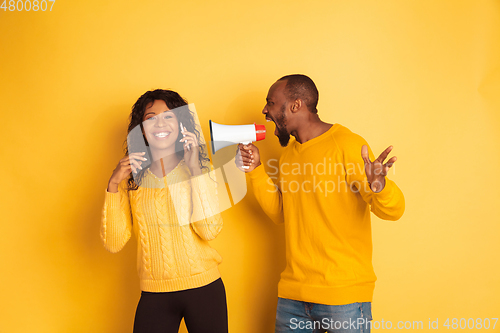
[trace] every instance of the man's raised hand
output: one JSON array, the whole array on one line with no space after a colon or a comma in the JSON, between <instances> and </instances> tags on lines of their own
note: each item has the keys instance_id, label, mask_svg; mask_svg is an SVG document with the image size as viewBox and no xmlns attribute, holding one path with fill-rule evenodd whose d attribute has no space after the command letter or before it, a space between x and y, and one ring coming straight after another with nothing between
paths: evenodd
<instances>
[{"instance_id":1,"label":"man's raised hand","mask_svg":"<svg viewBox=\"0 0 500 333\"><path fill-rule=\"evenodd\" d=\"M397 157L395 156L389 159L387 163L383 164L389 153L390 153L394 147L390 146L381 153L379 157L372 162L370 161L369 156L368 148L365 144L362 147L361 153L364 163L366 176L368 181L371 185L371 190L376 193L382 191L385 186L385 176L387 175L388 171L397 159Z\"/></svg>"}]
</instances>

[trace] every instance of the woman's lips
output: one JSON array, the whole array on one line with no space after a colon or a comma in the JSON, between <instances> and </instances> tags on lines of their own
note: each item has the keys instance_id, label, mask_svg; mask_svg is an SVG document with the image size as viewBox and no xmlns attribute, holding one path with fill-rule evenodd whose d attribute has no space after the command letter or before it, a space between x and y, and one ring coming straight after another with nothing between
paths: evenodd
<instances>
[{"instance_id":1,"label":"woman's lips","mask_svg":"<svg viewBox=\"0 0 500 333\"><path fill-rule=\"evenodd\" d=\"M156 132L152 133L153 137L157 140L165 140L170 136L171 132L166 132L166 131L164 132Z\"/></svg>"}]
</instances>

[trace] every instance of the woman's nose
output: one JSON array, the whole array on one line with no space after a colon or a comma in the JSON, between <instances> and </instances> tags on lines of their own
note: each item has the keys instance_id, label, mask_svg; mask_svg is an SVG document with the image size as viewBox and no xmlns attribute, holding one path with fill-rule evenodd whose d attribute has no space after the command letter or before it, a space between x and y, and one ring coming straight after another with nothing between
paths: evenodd
<instances>
[{"instance_id":1,"label":"woman's nose","mask_svg":"<svg viewBox=\"0 0 500 333\"><path fill-rule=\"evenodd\" d=\"M160 127L164 127L167 122L164 118L165 117L158 117L158 119L156 123L156 126Z\"/></svg>"}]
</instances>

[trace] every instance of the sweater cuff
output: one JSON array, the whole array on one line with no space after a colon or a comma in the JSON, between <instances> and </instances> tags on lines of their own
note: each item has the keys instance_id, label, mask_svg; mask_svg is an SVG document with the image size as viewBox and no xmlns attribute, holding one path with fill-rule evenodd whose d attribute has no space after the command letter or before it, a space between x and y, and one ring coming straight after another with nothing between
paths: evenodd
<instances>
[{"instance_id":1,"label":"sweater cuff","mask_svg":"<svg viewBox=\"0 0 500 333\"><path fill-rule=\"evenodd\" d=\"M381 201L385 201L389 200L393 197L394 191L394 182L386 178L385 181L385 185L381 192L376 193L372 191L373 195L376 196L377 200Z\"/></svg>"},{"instance_id":2,"label":"sweater cuff","mask_svg":"<svg viewBox=\"0 0 500 333\"><path fill-rule=\"evenodd\" d=\"M105 200L106 206L113 208L120 208L121 202L120 193L121 195L120 191L116 192L108 192L106 187L105 192Z\"/></svg>"},{"instance_id":3,"label":"sweater cuff","mask_svg":"<svg viewBox=\"0 0 500 333\"><path fill-rule=\"evenodd\" d=\"M247 173L247 174L253 183L259 180L265 180L267 176L267 174L265 171L265 169L262 163L260 165L253 170Z\"/></svg>"}]
</instances>

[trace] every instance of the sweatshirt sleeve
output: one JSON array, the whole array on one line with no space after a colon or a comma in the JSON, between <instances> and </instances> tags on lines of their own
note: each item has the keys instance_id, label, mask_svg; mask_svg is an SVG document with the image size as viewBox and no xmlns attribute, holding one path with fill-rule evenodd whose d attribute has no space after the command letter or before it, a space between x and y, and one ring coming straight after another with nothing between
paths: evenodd
<instances>
[{"instance_id":1,"label":"sweatshirt sleeve","mask_svg":"<svg viewBox=\"0 0 500 333\"><path fill-rule=\"evenodd\" d=\"M263 164L261 164L253 170L247 173L253 187L255 196L260 205L268 217L276 224L283 224L284 220L282 194L279 188L272 180L265 171Z\"/></svg>"},{"instance_id":2,"label":"sweatshirt sleeve","mask_svg":"<svg viewBox=\"0 0 500 333\"><path fill-rule=\"evenodd\" d=\"M118 192L114 193L105 190L105 198L101 221L100 236L105 248L111 253L115 253L120 251L131 237L132 221L131 211L128 193L126 189L127 183L127 177L118 185Z\"/></svg>"},{"instance_id":3,"label":"sweatshirt sleeve","mask_svg":"<svg viewBox=\"0 0 500 333\"><path fill-rule=\"evenodd\" d=\"M220 232L223 226L223 221L220 214L217 193L217 183L215 180L215 172L212 171L198 176L191 177L192 197L193 210L191 218L191 224L195 232L203 239L208 241L215 239Z\"/></svg>"},{"instance_id":4,"label":"sweatshirt sleeve","mask_svg":"<svg viewBox=\"0 0 500 333\"><path fill-rule=\"evenodd\" d=\"M370 189L365 173L364 162L361 156L361 150L363 145L367 145L369 152L369 157L372 162L375 158L369 145L361 136L351 133L347 142L343 146L344 164L346 167L346 180L350 187L357 190L365 202L371 206L371 211L377 216L382 219L395 221L401 218L405 209L405 202L404 195L395 182L391 180L386 176L385 179L385 186L382 191L375 193Z\"/></svg>"}]
</instances>

